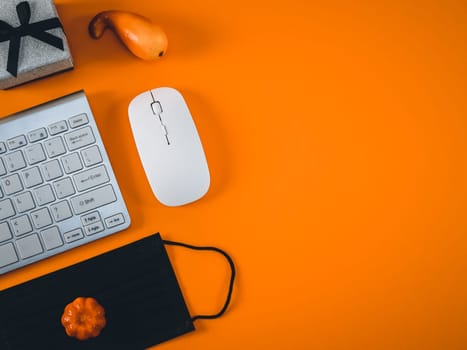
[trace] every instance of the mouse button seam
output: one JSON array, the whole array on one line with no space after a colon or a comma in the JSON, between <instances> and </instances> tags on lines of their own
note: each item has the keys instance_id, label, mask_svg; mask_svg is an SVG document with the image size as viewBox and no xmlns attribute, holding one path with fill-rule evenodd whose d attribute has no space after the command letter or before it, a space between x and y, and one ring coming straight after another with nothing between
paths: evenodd
<instances>
[{"instance_id":1,"label":"mouse button seam","mask_svg":"<svg viewBox=\"0 0 467 350\"><path fill-rule=\"evenodd\" d=\"M156 101L152 90L149 90L150 94L152 98L152 102L154 103Z\"/></svg>"}]
</instances>

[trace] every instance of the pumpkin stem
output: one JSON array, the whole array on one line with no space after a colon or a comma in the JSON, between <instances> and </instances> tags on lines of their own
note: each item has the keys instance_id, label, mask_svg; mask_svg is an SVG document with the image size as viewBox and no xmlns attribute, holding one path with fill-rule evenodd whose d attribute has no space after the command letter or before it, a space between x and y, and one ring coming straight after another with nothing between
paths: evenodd
<instances>
[{"instance_id":1,"label":"pumpkin stem","mask_svg":"<svg viewBox=\"0 0 467 350\"><path fill-rule=\"evenodd\" d=\"M90 35L93 39L99 39L103 34L107 28L112 26L111 15L112 11L104 11L99 13L91 20L91 21L88 27L88 31Z\"/></svg>"}]
</instances>

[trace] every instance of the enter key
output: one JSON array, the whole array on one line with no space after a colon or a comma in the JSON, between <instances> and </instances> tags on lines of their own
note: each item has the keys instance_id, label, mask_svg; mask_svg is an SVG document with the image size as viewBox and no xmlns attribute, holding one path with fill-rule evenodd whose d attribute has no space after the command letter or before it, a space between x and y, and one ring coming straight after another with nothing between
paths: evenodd
<instances>
[{"instance_id":1,"label":"enter key","mask_svg":"<svg viewBox=\"0 0 467 350\"><path fill-rule=\"evenodd\" d=\"M109 178L106 170L104 165L102 165L97 167L81 172L73 176L74 181L78 191L83 191L102 184L108 182Z\"/></svg>"}]
</instances>

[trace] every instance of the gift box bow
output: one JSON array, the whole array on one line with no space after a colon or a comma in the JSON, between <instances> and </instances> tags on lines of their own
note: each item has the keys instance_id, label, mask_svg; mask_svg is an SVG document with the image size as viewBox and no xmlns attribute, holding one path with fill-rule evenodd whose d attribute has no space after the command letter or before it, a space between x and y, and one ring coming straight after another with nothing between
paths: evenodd
<instances>
[{"instance_id":1,"label":"gift box bow","mask_svg":"<svg viewBox=\"0 0 467 350\"><path fill-rule=\"evenodd\" d=\"M63 28L57 16L52 18L33 23L30 23L31 11L29 3L25 1L20 3L16 7L16 11L20 22L20 26L14 27L7 23L0 20L0 42L10 41L9 46L7 65L7 71L15 77L17 77L19 54L21 38L25 36L31 36L58 49L64 51L64 47L63 40L60 38L45 31L55 28Z\"/></svg>"}]
</instances>

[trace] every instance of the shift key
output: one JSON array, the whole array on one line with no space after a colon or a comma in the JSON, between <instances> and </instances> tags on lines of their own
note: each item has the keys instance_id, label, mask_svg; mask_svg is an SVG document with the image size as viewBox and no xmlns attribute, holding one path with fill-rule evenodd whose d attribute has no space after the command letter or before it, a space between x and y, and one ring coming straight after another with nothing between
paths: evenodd
<instances>
[{"instance_id":1,"label":"shift key","mask_svg":"<svg viewBox=\"0 0 467 350\"><path fill-rule=\"evenodd\" d=\"M111 185L107 185L96 189L92 190L77 196L71 198L70 200L74 213L78 215L85 212L105 205L113 202L117 200L115 193Z\"/></svg>"}]
</instances>

